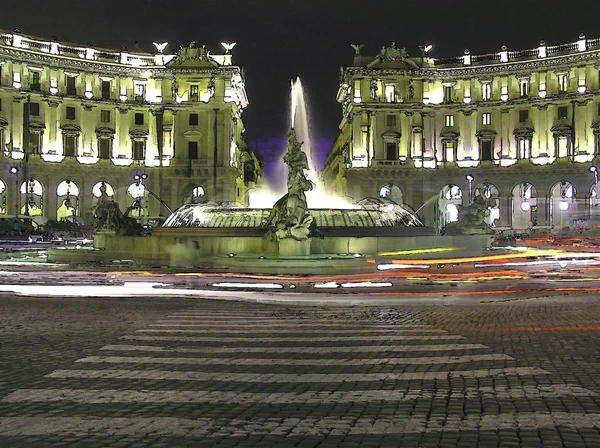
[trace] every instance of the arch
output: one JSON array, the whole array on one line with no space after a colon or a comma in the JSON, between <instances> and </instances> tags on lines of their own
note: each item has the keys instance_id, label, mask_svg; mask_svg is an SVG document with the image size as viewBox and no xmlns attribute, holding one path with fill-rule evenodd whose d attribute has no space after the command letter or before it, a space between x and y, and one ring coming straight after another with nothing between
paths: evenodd
<instances>
[{"instance_id":1,"label":"arch","mask_svg":"<svg viewBox=\"0 0 600 448\"><path fill-rule=\"evenodd\" d=\"M80 192L79 188L75 182L69 179L66 179L59 183L57 187L56 192L57 196L79 196L79 192Z\"/></svg>"},{"instance_id":2,"label":"arch","mask_svg":"<svg viewBox=\"0 0 600 448\"><path fill-rule=\"evenodd\" d=\"M477 185L475 189L475 197L481 196L486 199L486 201L491 199L495 202L493 206L488 206L489 213L487 213L485 218L485 222L492 227L496 227L496 221L500 221L500 194L498 189L493 183L484 182Z\"/></svg>"},{"instance_id":3,"label":"arch","mask_svg":"<svg viewBox=\"0 0 600 448\"><path fill-rule=\"evenodd\" d=\"M452 222L458 221L459 217L459 207L462 206L463 200L463 192L456 184L448 184L441 187L439 191L437 208L438 214L437 218L438 224L438 229L441 233L446 226L446 225Z\"/></svg>"},{"instance_id":4,"label":"arch","mask_svg":"<svg viewBox=\"0 0 600 448\"><path fill-rule=\"evenodd\" d=\"M575 186L571 182L564 180L554 183L550 190L549 206L550 222L552 226L558 229L571 225L578 214L578 209L576 199L577 192Z\"/></svg>"},{"instance_id":5,"label":"arch","mask_svg":"<svg viewBox=\"0 0 600 448\"><path fill-rule=\"evenodd\" d=\"M20 205L21 203L20 213L25 214L27 213L32 216L38 216L43 214L44 210L43 194L45 190L42 184L36 179L30 179L27 181L22 182L19 189L20 193Z\"/></svg>"},{"instance_id":6,"label":"arch","mask_svg":"<svg viewBox=\"0 0 600 448\"><path fill-rule=\"evenodd\" d=\"M511 193L512 199L512 225L513 229L529 229L537 225L538 219L538 210L537 189L532 183L526 181L518 183L514 186Z\"/></svg>"},{"instance_id":7,"label":"arch","mask_svg":"<svg viewBox=\"0 0 600 448\"><path fill-rule=\"evenodd\" d=\"M0 179L0 215L4 215L7 214L7 211L9 199L7 196L7 186L4 180Z\"/></svg>"},{"instance_id":8,"label":"arch","mask_svg":"<svg viewBox=\"0 0 600 448\"><path fill-rule=\"evenodd\" d=\"M198 184L187 184L182 191L182 204L193 203L197 203L202 201L206 193L204 187Z\"/></svg>"},{"instance_id":9,"label":"arch","mask_svg":"<svg viewBox=\"0 0 600 448\"><path fill-rule=\"evenodd\" d=\"M400 187L394 184L387 184L379 189L379 196L387 199L398 204L402 205L404 201L403 198L403 193Z\"/></svg>"},{"instance_id":10,"label":"arch","mask_svg":"<svg viewBox=\"0 0 600 448\"><path fill-rule=\"evenodd\" d=\"M101 197L102 193L101 189L104 184L106 195L109 197L114 197L114 188L108 182L102 181L97 183L92 187L92 195L96 198L97 198Z\"/></svg>"}]
</instances>

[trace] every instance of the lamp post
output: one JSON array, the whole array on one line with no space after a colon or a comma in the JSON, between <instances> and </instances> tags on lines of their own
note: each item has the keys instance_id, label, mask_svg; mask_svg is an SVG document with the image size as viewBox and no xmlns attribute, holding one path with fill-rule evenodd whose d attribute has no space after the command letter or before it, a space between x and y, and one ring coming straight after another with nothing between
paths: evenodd
<instances>
[{"instance_id":1,"label":"lamp post","mask_svg":"<svg viewBox=\"0 0 600 448\"><path fill-rule=\"evenodd\" d=\"M468 182L469 196L469 205L471 205L472 201L472 183L474 179L474 178L471 174L467 174L466 177L465 177Z\"/></svg>"},{"instance_id":2,"label":"lamp post","mask_svg":"<svg viewBox=\"0 0 600 448\"><path fill-rule=\"evenodd\" d=\"M599 174L598 170L596 166L592 165L588 170L594 174L595 181L594 186L594 195L596 199L596 205L598 204L599 198L598 194L599 194L598 190L599 180ZM592 206L594 205L593 203Z\"/></svg>"},{"instance_id":3,"label":"lamp post","mask_svg":"<svg viewBox=\"0 0 600 448\"><path fill-rule=\"evenodd\" d=\"M19 168L15 166L14 166L9 169L11 174L15 176L15 219L19 214L19 190L18 186L19 180Z\"/></svg>"}]
</instances>

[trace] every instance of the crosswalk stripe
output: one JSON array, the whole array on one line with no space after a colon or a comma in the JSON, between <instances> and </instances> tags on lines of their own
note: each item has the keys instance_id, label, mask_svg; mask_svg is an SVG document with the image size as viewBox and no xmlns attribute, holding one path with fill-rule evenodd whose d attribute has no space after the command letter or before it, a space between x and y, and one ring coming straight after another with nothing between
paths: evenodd
<instances>
[{"instance_id":1,"label":"crosswalk stripe","mask_svg":"<svg viewBox=\"0 0 600 448\"><path fill-rule=\"evenodd\" d=\"M449 356L430 357L400 358L394 357L371 359L333 359L329 358L301 359L230 358L204 358L176 357L147 357L91 356L74 361L80 363L135 364L199 365L239 365L254 366L277 365L300 366L349 366L372 365L419 365L465 363L472 362L513 360L514 358L504 354L483 354L481 355Z\"/></svg>"},{"instance_id":2,"label":"crosswalk stripe","mask_svg":"<svg viewBox=\"0 0 600 448\"><path fill-rule=\"evenodd\" d=\"M211 327L217 327L238 328L242 329L259 327L260 328L290 328L292 325L283 323L276 320L272 323L260 322L249 322L245 323L239 322L216 322L208 321L200 324L196 321L186 320L159 320L157 323L148 325L151 327L196 327L200 328ZM426 331L431 330L432 326L401 325L391 325L374 323L359 323L355 322L351 324L349 323L344 324L338 323L322 323L300 324L294 324L293 327L308 328L350 328L374 328L410 330L419 330ZM447 331L445 330L437 330L440 331Z\"/></svg>"},{"instance_id":3,"label":"crosswalk stripe","mask_svg":"<svg viewBox=\"0 0 600 448\"><path fill-rule=\"evenodd\" d=\"M276 393L260 393L217 391L186 391L158 390L150 391L107 389L20 389L8 395L0 401L7 403L38 402L58 402L65 401L86 404L129 403L192 403L281 404L295 403L318 404L325 402L344 403L382 401L389 402L422 399L444 400L485 399L530 399L572 397L598 397L599 394L579 386L569 385L548 385L550 386L500 387L467 387L463 390L451 389L367 390L337 391L332 392Z\"/></svg>"},{"instance_id":4,"label":"crosswalk stripe","mask_svg":"<svg viewBox=\"0 0 600 448\"><path fill-rule=\"evenodd\" d=\"M230 333L234 332L248 334L272 333L275 331L282 333L296 334L295 333L305 334L310 330L302 329L298 330L285 328L277 329L272 328L250 329L245 329L241 330L237 329L218 328L210 329L176 329L154 328L152 329L141 329L134 331L137 333L182 333L197 334L220 333ZM418 333L441 334L448 333L444 330L430 329L422 329L418 330L397 328L393 329L383 329L377 328L369 329L365 329L345 328L347 329L328 330L312 330L311 333L328 334L345 334L368 333Z\"/></svg>"},{"instance_id":5,"label":"crosswalk stripe","mask_svg":"<svg viewBox=\"0 0 600 448\"><path fill-rule=\"evenodd\" d=\"M157 380L242 382L255 383L317 383L362 382L410 380L447 380L453 378L477 378L493 376L519 376L546 375L550 373L542 369L533 367L513 367L507 368L454 371L395 373L347 373L325 374L320 373L302 374L244 373L147 370L121 370L117 369L91 370L74 370L62 369L56 370L45 376L45 378L81 378L114 379Z\"/></svg>"},{"instance_id":6,"label":"crosswalk stripe","mask_svg":"<svg viewBox=\"0 0 600 448\"><path fill-rule=\"evenodd\" d=\"M166 353L170 352L183 353L266 353L331 353L335 352L342 353L383 352L419 352L442 351L462 351L467 350L486 349L490 347L482 344L472 344L464 343L462 344L407 345L359 346L301 347L211 347L190 348L149 346L141 345L107 345L100 348L100 350L121 351L162 352Z\"/></svg>"},{"instance_id":7,"label":"crosswalk stripe","mask_svg":"<svg viewBox=\"0 0 600 448\"><path fill-rule=\"evenodd\" d=\"M428 340L460 340L465 338L459 335L428 335L424 336L418 335L396 335L356 336L332 337L272 337L268 338L256 337L252 338L238 337L224 337L170 336L152 336L126 335L120 337L120 339L129 340L152 341L200 342L250 342L254 343L263 342L269 343L278 342L332 342L355 341L393 341Z\"/></svg>"},{"instance_id":8,"label":"crosswalk stripe","mask_svg":"<svg viewBox=\"0 0 600 448\"><path fill-rule=\"evenodd\" d=\"M338 417L298 418L278 418L246 420L237 419L224 423L211 418L200 418L192 419L169 417L106 417L102 418L88 417L0 417L0 435L7 437L51 435L78 436L100 435L107 436L131 436L150 433L154 436L185 437L246 437L250 434L293 437L319 434L342 435L390 435L419 434L434 432L482 431L555 429L557 428L578 430L600 428L600 413L590 413L586 414L563 412L553 413L515 413L457 416L417 416L377 418Z\"/></svg>"},{"instance_id":9,"label":"crosswalk stripe","mask_svg":"<svg viewBox=\"0 0 600 448\"><path fill-rule=\"evenodd\" d=\"M276 315L268 316L213 316L208 314L202 315L172 314L161 320L168 321L172 319L178 319L194 321L198 320L219 323L226 323L236 321L259 322L268 321L272 322L297 324L298 323L318 324L323 323L350 324L355 324L358 319L350 317L329 318L325 316L299 318L297 317L284 317ZM409 321L405 322L401 320L394 325L420 328L432 328L432 325L416 324ZM367 324L386 324L388 319L378 319L372 318L361 320Z\"/></svg>"}]
</instances>

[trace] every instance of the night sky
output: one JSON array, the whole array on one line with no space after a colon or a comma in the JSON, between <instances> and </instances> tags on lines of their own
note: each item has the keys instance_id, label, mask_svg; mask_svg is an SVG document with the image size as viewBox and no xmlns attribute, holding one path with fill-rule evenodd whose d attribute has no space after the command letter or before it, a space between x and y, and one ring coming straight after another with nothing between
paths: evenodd
<instances>
[{"instance_id":1,"label":"night sky","mask_svg":"<svg viewBox=\"0 0 600 448\"><path fill-rule=\"evenodd\" d=\"M307 89L314 142L323 160L338 132L341 109L336 99L340 66L351 63L354 52L350 44L365 44L362 53L376 55L381 47L394 40L412 56L419 56L418 44L433 43L432 57L462 56L464 48L469 48L472 54L495 52L505 43L509 49L534 48L542 38L550 45L575 41L582 31L590 38L600 37L600 2L590 0L566 1L465 0L461 1L417 0L401 1L357 0L164 0L35 0L0 0L0 29L11 30L17 27L24 33L45 38L56 36L62 41L119 49L153 51L152 41L169 41L167 53L192 40L205 45L214 53L222 53L221 41L238 42L233 50L234 64L245 66L246 86L250 104L244 113L246 136L252 148L258 147L268 164L281 152L288 125L288 100L290 79L300 74Z\"/></svg>"}]
</instances>

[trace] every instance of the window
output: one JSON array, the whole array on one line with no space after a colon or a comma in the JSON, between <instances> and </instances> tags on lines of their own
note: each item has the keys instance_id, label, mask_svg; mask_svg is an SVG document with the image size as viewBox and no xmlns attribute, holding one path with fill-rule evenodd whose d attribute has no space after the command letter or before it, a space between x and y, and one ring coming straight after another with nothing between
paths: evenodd
<instances>
[{"instance_id":1,"label":"window","mask_svg":"<svg viewBox=\"0 0 600 448\"><path fill-rule=\"evenodd\" d=\"M31 154L40 154L41 152L42 134L38 132L34 133L30 133L30 148Z\"/></svg>"},{"instance_id":2,"label":"window","mask_svg":"<svg viewBox=\"0 0 600 448\"><path fill-rule=\"evenodd\" d=\"M136 83L135 86L135 100L138 101L143 101L145 100L145 96L146 88L145 84L140 83Z\"/></svg>"},{"instance_id":3,"label":"window","mask_svg":"<svg viewBox=\"0 0 600 448\"><path fill-rule=\"evenodd\" d=\"M385 87L385 91L386 101L389 102L395 102L397 101L396 94L396 89L394 85L386 85Z\"/></svg>"},{"instance_id":4,"label":"window","mask_svg":"<svg viewBox=\"0 0 600 448\"><path fill-rule=\"evenodd\" d=\"M453 102L454 95L453 88L452 86L445 86L444 89L444 102L449 103Z\"/></svg>"},{"instance_id":5,"label":"window","mask_svg":"<svg viewBox=\"0 0 600 448\"><path fill-rule=\"evenodd\" d=\"M557 116L558 120L566 120L568 115L568 110L566 106L562 106L557 108L558 113Z\"/></svg>"},{"instance_id":6,"label":"window","mask_svg":"<svg viewBox=\"0 0 600 448\"><path fill-rule=\"evenodd\" d=\"M566 92L568 87L568 81L567 74L558 74L558 88L559 92Z\"/></svg>"},{"instance_id":7,"label":"window","mask_svg":"<svg viewBox=\"0 0 600 448\"><path fill-rule=\"evenodd\" d=\"M134 140L133 143L133 160L137 161L141 161L145 159L145 141L141 140Z\"/></svg>"},{"instance_id":8,"label":"window","mask_svg":"<svg viewBox=\"0 0 600 448\"><path fill-rule=\"evenodd\" d=\"M40 110L39 103L29 103L29 112L31 116L39 116L40 114Z\"/></svg>"},{"instance_id":9,"label":"window","mask_svg":"<svg viewBox=\"0 0 600 448\"><path fill-rule=\"evenodd\" d=\"M520 93L521 97L525 97L528 96L529 92L529 81L524 79L523 79L521 80L520 81Z\"/></svg>"},{"instance_id":10,"label":"window","mask_svg":"<svg viewBox=\"0 0 600 448\"><path fill-rule=\"evenodd\" d=\"M454 116L452 115L446 115L445 118L445 126L448 127L453 127L454 125Z\"/></svg>"},{"instance_id":11,"label":"window","mask_svg":"<svg viewBox=\"0 0 600 448\"><path fill-rule=\"evenodd\" d=\"M597 115L600 116L600 103L598 103L597 108Z\"/></svg>"},{"instance_id":12,"label":"window","mask_svg":"<svg viewBox=\"0 0 600 448\"><path fill-rule=\"evenodd\" d=\"M198 114L193 113L189 115L189 125L198 125L199 121L198 118Z\"/></svg>"},{"instance_id":13,"label":"window","mask_svg":"<svg viewBox=\"0 0 600 448\"><path fill-rule=\"evenodd\" d=\"M484 140L480 141L480 153L481 161L491 161L492 159L492 141L490 140Z\"/></svg>"},{"instance_id":14,"label":"window","mask_svg":"<svg viewBox=\"0 0 600 448\"><path fill-rule=\"evenodd\" d=\"M188 155L189 159L194 160L198 159L198 142L194 141L190 141L189 143L188 141Z\"/></svg>"},{"instance_id":15,"label":"window","mask_svg":"<svg viewBox=\"0 0 600 448\"><path fill-rule=\"evenodd\" d=\"M397 148L397 144L394 142L387 142L386 145L386 160L392 161L398 159Z\"/></svg>"},{"instance_id":16,"label":"window","mask_svg":"<svg viewBox=\"0 0 600 448\"><path fill-rule=\"evenodd\" d=\"M32 71L31 73L30 71L30 89L32 90L39 91L40 89L40 73L36 71Z\"/></svg>"},{"instance_id":17,"label":"window","mask_svg":"<svg viewBox=\"0 0 600 448\"><path fill-rule=\"evenodd\" d=\"M101 95L102 99L110 99L110 91L111 85L110 81L105 81L103 80L101 84Z\"/></svg>"},{"instance_id":18,"label":"window","mask_svg":"<svg viewBox=\"0 0 600 448\"><path fill-rule=\"evenodd\" d=\"M559 158L563 158L569 156L569 138L565 136L561 136L556 139L557 141L558 156Z\"/></svg>"},{"instance_id":19,"label":"window","mask_svg":"<svg viewBox=\"0 0 600 448\"><path fill-rule=\"evenodd\" d=\"M66 119L71 120L75 120L75 113L76 115L75 108L73 107L66 107Z\"/></svg>"},{"instance_id":20,"label":"window","mask_svg":"<svg viewBox=\"0 0 600 448\"><path fill-rule=\"evenodd\" d=\"M102 110L101 113L101 122L104 123L110 123L111 118L111 114L109 110Z\"/></svg>"},{"instance_id":21,"label":"window","mask_svg":"<svg viewBox=\"0 0 600 448\"><path fill-rule=\"evenodd\" d=\"M520 110L519 113L519 122L522 123L526 123L529 119L529 117L528 110Z\"/></svg>"},{"instance_id":22,"label":"window","mask_svg":"<svg viewBox=\"0 0 600 448\"><path fill-rule=\"evenodd\" d=\"M483 101L485 101L490 100L491 96L491 84L489 83L485 83L483 84L482 85L482 95Z\"/></svg>"},{"instance_id":23,"label":"window","mask_svg":"<svg viewBox=\"0 0 600 448\"><path fill-rule=\"evenodd\" d=\"M144 114L142 113L135 113L135 117L134 119L135 125L143 125L144 123Z\"/></svg>"},{"instance_id":24,"label":"window","mask_svg":"<svg viewBox=\"0 0 600 448\"><path fill-rule=\"evenodd\" d=\"M2 100L0 97L0 111L2 111Z\"/></svg>"},{"instance_id":25,"label":"window","mask_svg":"<svg viewBox=\"0 0 600 448\"><path fill-rule=\"evenodd\" d=\"M111 158L112 146L112 139L102 138L98 140L98 157L101 159L109 159Z\"/></svg>"},{"instance_id":26,"label":"window","mask_svg":"<svg viewBox=\"0 0 600 448\"><path fill-rule=\"evenodd\" d=\"M445 161L450 162L454 162L455 160L455 142L445 142L443 143L444 155Z\"/></svg>"},{"instance_id":27,"label":"window","mask_svg":"<svg viewBox=\"0 0 600 448\"><path fill-rule=\"evenodd\" d=\"M75 157L76 155L76 136L68 135L64 136L63 137L63 146L64 156L67 157Z\"/></svg>"},{"instance_id":28,"label":"window","mask_svg":"<svg viewBox=\"0 0 600 448\"><path fill-rule=\"evenodd\" d=\"M196 102L199 101L199 86L197 85L190 85L190 101Z\"/></svg>"},{"instance_id":29,"label":"window","mask_svg":"<svg viewBox=\"0 0 600 448\"><path fill-rule=\"evenodd\" d=\"M66 84L67 94L70 95L75 95L77 94L76 89L76 78L72 76L67 76L66 79Z\"/></svg>"},{"instance_id":30,"label":"window","mask_svg":"<svg viewBox=\"0 0 600 448\"><path fill-rule=\"evenodd\" d=\"M519 158L522 159L526 159L530 158L530 139L526 138L520 138L518 142L519 152Z\"/></svg>"},{"instance_id":31,"label":"window","mask_svg":"<svg viewBox=\"0 0 600 448\"><path fill-rule=\"evenodd\" d=\"M386 118L386 123L387 127L395 127L396 125L396 116L394 115L387 115Z\"/></svg>"},{"instance_id":32,"label":"window","mask_svg":"<svg viewBox=\"0 0 600 448\"><path fill-rule=\"evenodd\" d=\"M482 124L485 125L491 125L491 113L483 113L482 116Z\"/></svg>"}]
</instances>

